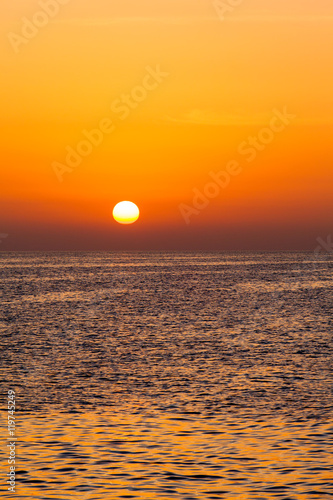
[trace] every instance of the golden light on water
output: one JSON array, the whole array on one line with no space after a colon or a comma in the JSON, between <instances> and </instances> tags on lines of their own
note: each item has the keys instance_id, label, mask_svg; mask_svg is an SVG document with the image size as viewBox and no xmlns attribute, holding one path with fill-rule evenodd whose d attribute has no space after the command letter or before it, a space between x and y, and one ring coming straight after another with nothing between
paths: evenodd
<instances>
[{"instance_id":1,"label":"golden light on water","mask_svg":"<svg viewBox=\"0 0 333 500\"><path fill-rule=\"evenodd\" d=\"M132 224L138 220L140 213L139 209L135 203L128 201L122 201L115 206L113 210L113 216L116 221L121 224Z\"/></svg>"}]
</instances>

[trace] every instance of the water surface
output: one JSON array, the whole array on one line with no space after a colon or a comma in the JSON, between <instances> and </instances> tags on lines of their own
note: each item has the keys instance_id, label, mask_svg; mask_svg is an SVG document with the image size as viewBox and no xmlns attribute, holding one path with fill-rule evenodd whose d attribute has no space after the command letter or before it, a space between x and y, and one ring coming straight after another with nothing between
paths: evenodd
<instances>
[{"instance_id":1,"label":"water surface","mask_svg":"<svg viewBox=\"0 0 333 500\"><path fill-rule=\"evenodd\" d=\"M2 336L1 390L15 389L18 408L17 417L18 457L16 498L21 499L169 499L332 499L332 376L332 256L322 260L310 254L222 254L37 253L33 254L1 253L2 299L0 321Z\"/></svg>"}]
</instances>

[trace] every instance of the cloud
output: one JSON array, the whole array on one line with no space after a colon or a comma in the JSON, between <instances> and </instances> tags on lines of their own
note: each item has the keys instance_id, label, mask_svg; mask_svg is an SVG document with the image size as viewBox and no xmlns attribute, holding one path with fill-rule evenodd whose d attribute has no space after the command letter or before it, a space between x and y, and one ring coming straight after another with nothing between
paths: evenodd
<instances>
[{"instance_id":1,"label":"cloud","mask_svg":"<svg viewBox=\"0 0 333 500\"><path fill-rule=\"evenodd\" d=\"M136 24L155 23L175 25L181 25L192 24L196 22L200 22L211 21L215 20L215 17L209 18L197 18L157 17L115 17L111 18L78 18L54 20L53 23L66 24L73 24L81 26L105 26L121 24Z\"/></svg>"},{"instance_id":2,"label":"cloud","mask_svg":"<svg viewBox=\"0 0 333 500\"><path fill-rule=\"evenodd\" d=\"M57 24L71 24L81 26L105 26L123 24L134 24L157 23L168 25L188 25L200 23L212 23L221 22L217 15L206 17L136 17L82 18L55 19L50 22ZM229 15L227 19L232 22L239 23L264 22L274 23L285 22L333 22L333 16L329 16L291 15L255 14L253 15L245 15L241 16L233 15Z\"/></svg>"},{"instance_id":3,"label":"cloud","mask_svg":"<svg viewBox=\"0 0 333 500\"><path fill-rule=\"evenodd\" d=\"M219 113L209 110L193 109L178 117L165 116L165 121L174 123L183 124L218 126L230 126L234 125L238 126L242 126L266 123L268 117L264 114L260 115L242 115L235 113L234 114L228 113Z\"/></svg>"},{"instance_id":4,"label":"cloud","mask_svg":"<svg viewBox=\"0 0 333 500\"><path fill-rule=\"evenodd\" d=\"M165 115L162 121L181 125L183 124L209 126L254 126L256 125L263 126L268 123L269 114L265 113L248 114L234 113L221 113L203 109L196 108L189 111L178 116L173 116ZM331 116L321 115L308 115L296 120L296 122L302 125L308 125L312 126L321 125L332 125L333 120Z\"/></svg>"},{"instance_id":5,"label":"cloud","mask_svg":"<svg viewBox=\"0 0 333 500\"><path fill-rule=\"evenodd\" d=\"M228 18L229 21L236 22L267 22L271 23L288 22L325 22L333 22L333 16L329 15L328 16L310 15L285 15L255 14L253 15L243 15L245 16L230 15Z\"/></svg>"}]
</instances>

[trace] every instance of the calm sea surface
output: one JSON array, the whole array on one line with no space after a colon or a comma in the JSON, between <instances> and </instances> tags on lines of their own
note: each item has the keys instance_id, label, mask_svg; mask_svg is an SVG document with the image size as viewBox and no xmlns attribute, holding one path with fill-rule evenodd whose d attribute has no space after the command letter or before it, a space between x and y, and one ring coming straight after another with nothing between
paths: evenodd
<instances>
[{"instance_id":1,"label":"calm sea surface","mask_svg":"<svg viewBox=\"0 0 333 500\"><path fill-rule=\"evenodd\" d=\"M148 500L259 499L329 499L333 497L332 474L332 304L333 276L332 253L321 259L311 254L223 254L37 253L31 254L1 253L1 389L4 396L1 413L2 435L6 440L6 396L9 389L16 391L17 481L16 493L6 493L2 482L1 497L20 499L144 499ZM3 478L8 471L6 441L1 450Z\"/></svg>"}]
</instances>

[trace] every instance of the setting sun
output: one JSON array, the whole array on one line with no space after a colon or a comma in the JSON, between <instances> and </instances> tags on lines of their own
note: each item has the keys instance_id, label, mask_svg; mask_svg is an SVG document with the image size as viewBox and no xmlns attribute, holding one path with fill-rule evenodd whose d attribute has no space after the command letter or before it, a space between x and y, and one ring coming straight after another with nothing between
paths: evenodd
<instances>
[{"instance_id":1,"label":"setting sun","mask_svg":"<svg viewBox=\"0 0 333 500\"><path fill-rule=\"evenodd\" d=\"M113 210L113 216L116 221L121 224L131 224L137 221L139 217L140 213L138 207L133 203L129 201L122 201L115 206Z\"/></svg>"}]
</instances>

